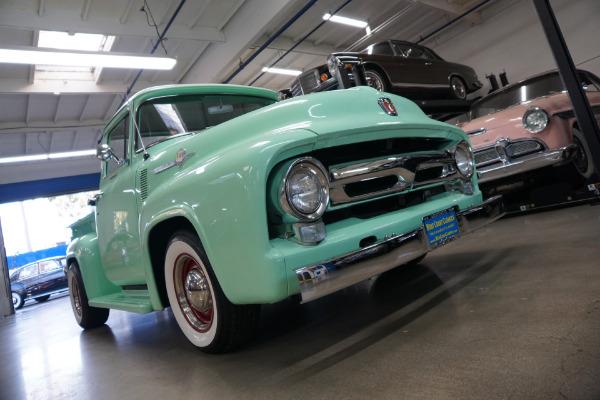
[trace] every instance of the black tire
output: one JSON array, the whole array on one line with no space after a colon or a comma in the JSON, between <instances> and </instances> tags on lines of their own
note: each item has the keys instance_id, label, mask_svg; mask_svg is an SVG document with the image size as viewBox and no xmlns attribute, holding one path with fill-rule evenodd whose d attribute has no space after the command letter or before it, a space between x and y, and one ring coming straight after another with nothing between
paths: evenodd
<instances>
[{"instance_id":1,"label":"black tire","mask_svg":"<svg viewBox=\"0 0 600 400\"><path fill-rule=\"evenodd\" d=\"M40 303L46 302L50 297L50 295L47 295L43 296L35 298L36 301Z\"/></svg>"},{"instance_id":2,"label":"black tire","mask_svg":"<svg viewBox=\"0 0 600 400\"><path fill-rule=\"evenodd\" d=\"M467 92L466 87L463 81L460 77L456 76L454 76L450 78L450 87L453 97L460 100L465 100L467 95Z\"/></svg>"},{"instance_id":3,"label":"black tire","mask_svg":"<svg viewBox=\"0 0 600 400\"><path fill-rule=\"evenodd\" d=\"M20 309L24 306L24 301L23 297L19 294L15 292L12 292L12 298L13 306L15 310Z\"/></svg>"},{"instance_id":4,"label":"black tire","mask_svg":"<svg viewBox=\"0 0 600 400\"><path fill-rule=\"evenodd\" d=\"M377 71L370 69L365 69L365 76L368 86L375 88L376 90L385 92L389 91L389 86L385 78L382 74Z\"/></svg>"},{"instance_id":5,"label":"black tire","mask_svg":"<svg viewBox=\"0 0 600 400\"><path fill-rule=\"evenodd\" d=\"M572 160L574 168L580 176L586 180L589 179L595 170L592 158L590 152L589 147L583 135L577 128L573 128L573 141L578 147L578 149Z\"/></svg>"},{"instance_id":6,"label":"black tire","mask_svg":"<svg viewBox=\"0 0 600 400\"><path fill-rule=\"evenodd\" d=\"M89 306L88 299L79 267L77 263L73 262L69 267L67 275L69 290L69 294L74 315L77 322L83 329L92 329L104 325L108 318L110 310L105 308L101 308Z\"/></svg>"},{"instance_id":7,"label":"black tire","mask_svg":"<svg viewBox=\"0 0 600 400\"><path fill-rule=\"evenodd\" d=\"M173 235L168 245L165 260L165 280L168 297L174 315L181 329L190 342L204 352L209 353L223 353L241 345L251 337L258 323L260 312L260 305L236 305L231 303L224 294L197 236L187 231L180 231Z\"/></svg>"}]
</instances>

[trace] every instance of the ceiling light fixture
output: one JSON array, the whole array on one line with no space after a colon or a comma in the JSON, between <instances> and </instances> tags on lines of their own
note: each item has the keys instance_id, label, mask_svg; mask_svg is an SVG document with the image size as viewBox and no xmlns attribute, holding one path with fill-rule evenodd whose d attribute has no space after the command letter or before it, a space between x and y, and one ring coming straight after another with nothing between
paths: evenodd
<instances>
[{"instance_id":1,"label":"ceiling light fixture","mask_svg":"<svg viewBox=\"0 0 600 400\"><path fill-rule=\"evenodd\" d=\"M24 156L0 158L0 164L18 163L22 162L39 161L43 161L55 159L70 158L76 158L83 157L96 156L96 150L83 150L81 151L63 152L59 153L41 154Z\"/></svg>"},{"instance_id":2,"label":"ceiling light fixture","mask_svg":"<svg viewBox=\"0 0 600 400\"><path fill-rule=\"evenodd\" d=\"M7 46L0 49L0 63L33 64L55 65L68 66L81 66L136 69L170 70L174 67L177 61L175 58L171 57L148 55L142 55L134 53L99 52L67 50L60 50L47 48L12 46Z\"/></svg>"},{"instance_id":3,"label":"ceiling light fixture","mask_svg":"<svg viewBox=\"0 0 600 400\"><path fill-rule=\"evenodd\" d=\"M368 24L367 22L354 19L335 15L331 15L330 13L327 13L323 15L323 19L326 20L338 23L352 26L360 28L365 28L369 25Z\"/></svg>"},{"instance_id":4,"label":"ceiling light fixture","mask_svg":"<svg viewBox=\"0 0 600 400\"><path fill-rule=\"evenodd\" d=\"M303 72L299 70L294 70L278 68L263 67L262 70L263 72L279 74L290 75L295 76L299 75Z\"/></svg>"}]
</instances>

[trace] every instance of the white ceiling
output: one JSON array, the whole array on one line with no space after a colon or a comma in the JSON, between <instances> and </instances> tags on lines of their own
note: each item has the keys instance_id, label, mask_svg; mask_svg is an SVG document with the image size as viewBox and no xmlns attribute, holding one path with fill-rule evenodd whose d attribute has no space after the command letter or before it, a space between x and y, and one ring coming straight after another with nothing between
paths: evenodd
<instances>
[{"instance_id":1,"label":"white ceiling","mask_svg":"<svg viewBox=\"0 0 600 400\"><path fill-rule=\"evenodd\" d=\"M264 87L274 90L289 87L292 78L283 75L263 74L261 69L274 63L290 49L296 48L276 63L278 67L304 70L325 62L327 55L333 51L358 50L373 42L389 39L400 39L414 42L452 21L474 7L479 7L453 24L480 24L507 0L318 0L185 0L166 33L163 44L168 54L177 58L177 66L171 71L142 71L135 85L131 88L139 70L98 69L85 80L75 80L73 75L51 80L47 75L35 72L31 66L0 63L0 158L27 155L94 149L103 126L116 110L129 89L134 93L146 87L163 84L225 82ZM148 24L146 13L140 11L145 0L1 0L0 5L0 46L37 46L38 30L66 31L70 33L99 33L117 36L112 51L123 52L150 53L158 38L157 31L162 33L181 4L182 0L147 0L147 7L158 26L157 30ZM34 162L0 166L0 185L4 184L98 172L98 161L93 158ZM368 21L373 33L367 38L364 30L322 21L324 12L333 12L340 8L339 15ZM256 57L232 78L241 63ZM163 46L158 46L155 54L164 54ZM274 38L263 51L258 53L259 48ZM296 15L296 20L282 30Z\"/></svg>"}]
</instances>

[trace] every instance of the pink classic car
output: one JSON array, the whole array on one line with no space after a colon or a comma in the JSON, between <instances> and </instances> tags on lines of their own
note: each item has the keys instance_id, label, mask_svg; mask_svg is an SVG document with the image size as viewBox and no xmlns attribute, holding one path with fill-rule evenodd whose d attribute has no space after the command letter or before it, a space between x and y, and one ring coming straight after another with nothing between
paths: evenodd
<instances>
[{"instance_id":1,"label":"pink classic car","mask_svg":"<svg viewBox=\"0 0 600 400\"><path fill-rule=\"evenodd\" d=\"M470 121L460 126L469 136L474 150L476 167L480 175L479 183L484 183L507 177L511 177L552 165L562 165L571 163L577 177L588 179L594 171L587 144L578 128L572 105L559 75L557 71L551 71L527 79L500 89L473 104L470 111ZM600 121L600 78L586 71L578 70L579 78L585 90L597 120Z\"/></svg>"}]
</instances>

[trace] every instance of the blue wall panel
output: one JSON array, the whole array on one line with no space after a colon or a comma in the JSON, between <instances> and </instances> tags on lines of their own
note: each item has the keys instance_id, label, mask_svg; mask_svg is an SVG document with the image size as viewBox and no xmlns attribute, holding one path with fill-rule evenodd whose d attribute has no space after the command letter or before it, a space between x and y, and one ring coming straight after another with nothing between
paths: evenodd
<instances>
[{"instance_id":1,"label":"blue wall panel","mask_svg":"<svg viewBox=\"0 0 600 400\"><path fill-rule=\"evenodd\" d=\"M66 194L92 190L97 190L99 185L100 177L99 173L73 176L25 182L12 183L0 185L0 203L4 203L27 200L42 197L49 197Z\"/></svg>"}]
</instances>

